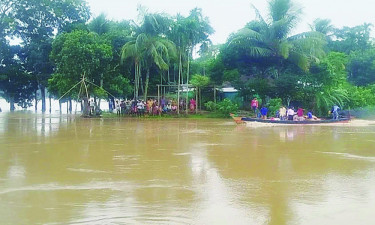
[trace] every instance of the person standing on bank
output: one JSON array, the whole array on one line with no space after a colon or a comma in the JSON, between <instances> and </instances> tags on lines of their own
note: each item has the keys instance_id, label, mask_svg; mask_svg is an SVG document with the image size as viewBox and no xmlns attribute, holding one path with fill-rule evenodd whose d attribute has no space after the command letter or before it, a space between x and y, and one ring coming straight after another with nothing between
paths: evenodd
<instances>
[{"instance_id":1,"label":"person standing on bank","mask_svg":"<svg viewBox=\"0 0 375 225\"><path fill-rule=\"evenodd\" d=\"M119 117L121 113L121 109L120 104L118 100L117 99L115 105L116 113Z\"/></svg>"},{"instance_id":2,"label":"person standing on bank","mask_svg":"<svg viewBox=\"0 0 375 225\"><path fill-rule=\"evenodd\" d=\"M259 103L256 97L251 101L251 107L254 112L255 115L257 115L257 110L259 106Z\"/></svg>"}]
</instances>

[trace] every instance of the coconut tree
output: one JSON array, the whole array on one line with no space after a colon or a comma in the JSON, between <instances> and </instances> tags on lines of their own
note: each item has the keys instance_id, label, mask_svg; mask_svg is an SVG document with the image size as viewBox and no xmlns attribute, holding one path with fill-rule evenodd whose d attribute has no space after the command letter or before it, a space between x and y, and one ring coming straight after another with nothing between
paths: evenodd
<instances>
[{"instance_id":1,"label":"coconut tree","mask_svg":"<svg viewBox=\"0 0 375 225\"><path fill-rule=\"evenodd\" d=\"M169 66L168 64L170 57L175 57L176 52L176 48L173 42L167 39L155 36L153 37L148 37L145 41L143 46L144 48L142 52L142 59L146 70L146 74L144 94L144 98L146 101L147 97L149 84L150 74L150 70L153 65L155 65L161 70L168 70Z\"/></svg>"},{"instance_id":2,"label":"coconut tree","mask_svg":"<svg viewBox=\"0 0 375 225\"><path fill-rule=\"evenodd\" d=\"M126 60L130 58L134 63L134 96L135 100L138 97L139 93L139 84L141 73L141 65L142 45L144 35L139 35L135 40L127 42L123 47L122 49L121 56L121 61L122 63Z\"/></svg>"},{"instance_id":3,"label":"coconut tree","mask_svg":"<svg viewBox=\"0 0 375 225\"><path fill-rule=\"evenodd\" d=\"M153 65L156 65L158 69L163 70L168 70L169 66L168 64L170 57L174 57L176 53L176 48L173 42L172 42L167 39L157 36L152 36L142 33L137 36L136 40L128 42L123 46L121 59L123 61L130 58L134 61L135 67L135 97L137 97L139 93L139 89L142 67L146 70L145 84L144 91L144 99L147 99L150 76L150 71Z\"/></svg>"},{"instance_id":4,"label":"coconut tree","mask_svg":"<svg viewBox=\"0 0 375 225\"><path fill-rule=\"evenodd\" d=\"M325 43L325 39L323 33L312 31L295 35L291 35L299 20L302 11L294 5L291 0L271 0L269 3L269 21L265 20L260 14L258 10L254 7L257 15L257 19L249 23L242 29L232 36L228 45L238 45L245 49L248 55L257 59L263 59L274 64L276 71L276 78L280 73L281 68L284 61L289 61L293 63L303 70L308 71L311 61L318 61L320 57L324 54L323 47Z\"/></svg>"},{"instance_id":5,"label":"coconut tree","mask_svg":"<svg viewBox=\"0 0 375 225\"><path fill-rule=\"evenodd\" d=\"M188 17L184 17L178 14L174 23L172 24L170 32L168 33L168 37L176 43L179 55L179 83L180 85L183 68L183 61L186 61L187 68L186 71L186 84L189 85L190 65L190 60L192 56L194 49L197 45L202 43L209 42L208 36L214 32L213 28L211 27L207 18L203 16L201 8L196 8L191 10ZM186 107L186 113L188 108ZM188 101L188 99L185 100Z\"/></svg>"}]
</instances>

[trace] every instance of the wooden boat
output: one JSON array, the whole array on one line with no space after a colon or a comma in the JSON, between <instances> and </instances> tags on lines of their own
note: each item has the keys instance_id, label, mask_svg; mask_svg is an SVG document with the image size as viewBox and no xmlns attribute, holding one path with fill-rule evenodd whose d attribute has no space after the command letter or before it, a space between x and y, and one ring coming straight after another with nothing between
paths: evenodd
<instances>
[{"instance_id":1,"label":"wooden boat","mask_svg":"<svg viewBox=\"0 0 375 225\"><path fill-rule=\"evenodd\" d=\"M336 120L332 119L327 119L311 120L297 121L283 120L279 120L265 119L267 120L256 118L246 117L236 116L232 114L231 115L231 116L237 124L241 124L249 122L269 123L270 124L317 124L337 123L348 123L350 120L350 118L340 118Z\"/></svg>"}]
</instances>

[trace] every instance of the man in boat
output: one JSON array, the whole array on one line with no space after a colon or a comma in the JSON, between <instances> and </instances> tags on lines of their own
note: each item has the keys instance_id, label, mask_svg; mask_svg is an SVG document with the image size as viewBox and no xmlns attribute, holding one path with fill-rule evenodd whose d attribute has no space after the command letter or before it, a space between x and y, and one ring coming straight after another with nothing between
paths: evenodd
<instances>
[{"instance_id":1,"label":"man in boat","mask_svg":"<svg viewBox=\"0 0 375 225\"><path fill-rule=\"evenodd\" d=\"M285 120L286 116L286 111L287 111L285 107L283 106L281 106L279 110L279 114L280 120Z\"/></svg>"},{"instance_id":2,"label":"man in boat","mask_svg":"<svg viewBox=\"0 0 375 225\"><path fill-rule=\"evenodd\" d=\"M293 120L293 118L295 113L293 108L291 108L293 107L289 108L287 112L288 120L294 121Z\"/></svg>"},{"instance_id":3,"label":"man in boat","mask_svg":"<svg viewBox=\"0 0 375 225\"><path fill-rule=\"evenodd\" d=\"M255 116L257 115L257 110L259 106L259 103L256 97L251 101L251 107L254 112Z\"/></svg>"},{"instance_id":4,"label":"man in boat","mask_svg":"<svg viewBox=\"0 0 375 225\"><path fill-rule=\"evenodd\" d=\"M339 110L341 109L336 105L335 104L332 108L333 119L336 120L338 120L339 116L338 111Z\"/></svg>"},{"instance_id":5,"label":"man in boat","mask_svg":"<svg viewBox=\"0 0 375 225\"><path fill-rule=\"evenodd\" d=\"M300 107L299 107L297 111L298 121L304 121L304 109Z\"/></svg>"},{"instance_id":6,"label":"man in boat","mask_svg":"<svg viewBox=\"0 0 375 225\"><path fill-rule=\"evenodd\" d=\"M260 111L261 113L261 118L265 120L266 118L267 120L267 115L268 111L267 107L263 106Z\"/></svg>"}]
</instances>

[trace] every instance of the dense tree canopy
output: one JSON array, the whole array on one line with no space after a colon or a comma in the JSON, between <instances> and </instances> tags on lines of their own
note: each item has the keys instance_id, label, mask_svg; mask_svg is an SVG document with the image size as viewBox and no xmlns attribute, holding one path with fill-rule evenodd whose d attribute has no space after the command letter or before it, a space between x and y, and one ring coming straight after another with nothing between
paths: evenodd
<instances>
[{"instance_id":1,"label":"dense tree canopy","mask_svg":"<svg viewBox=\"0 0 375 225\"><path fill-rule=\"evenodd\" d=\"M367 23L353 27L335 28L328 19L318 18L310 23L311 30L296 35L295 29L303 16L302 11L292 0L269 0L267 18L253 6L256 18L249 22L241 29L230 35L226 43L219 45L213 45L209 38L214 31L201 9L195 8L186 16L179 14L173 16L162 13L151 13L143 6L138 7L139 16L137 21L115 21L107 19L106 14L101 14L88 22L91 13L85 0L48 0L44 1L30 0L0 0L0 95L9 101L13 110L16 103L24 107L33 104L33 100L42 99L42 110L45 111L45 86L56 99L60 97L84 77L90 82L88 89L90 96L96 99L105 98L120 98L156 95L156 84L191 84L198 87L202 92L201 101L210 101L215 96L204 90L207 86L233 86L238 89L243 108L249 107L247 102L255 96L260 97L263 104L272 104L281 100L283 104L308 108L319 114L326 114L331 105L337 104L345 108L355 108L375 105L375 50L371 34L372 25ZM9 44L10 38L20 38L20 44L14 47ZM79 88L71 91L66 97L78 97ZM198 51L200 57L192 59ZM210 83L202 86L203 80ZM202 74L193 77L189 74ZM249 13L253 12L249 6Z\"/></svg>"}]
</instances>

